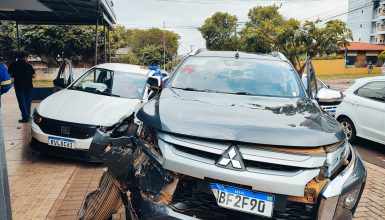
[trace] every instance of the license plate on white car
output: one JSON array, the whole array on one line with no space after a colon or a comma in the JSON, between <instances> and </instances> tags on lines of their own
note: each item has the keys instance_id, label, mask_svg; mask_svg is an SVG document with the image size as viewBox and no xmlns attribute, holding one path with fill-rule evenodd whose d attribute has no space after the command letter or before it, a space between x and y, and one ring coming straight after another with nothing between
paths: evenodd
<instances>
[{"instance_id":1,"label":"license plate on white car","mask_svg":"<svg viewBox=\"0 0 385 220\"><path fill-rule=\"evenodd\" d=\"M48 137L48 145L53 146L59 147L68 148L74 149L75 147L75 141L70 139L55 137Z\"/></svg>"},{"instance_id":2,"label":"license plate on white car","mask_svg":"<svg viewBox=\"0 0 385 220\"><path fill-rule=\"evenodd\" d=\"M274 204L274 196L262 193L252 191L233 187L215 183L211 183L210 186L212 191L216 198L218 205L222 207L235 210L252 214L259 215L267 217L272 217Z\"/></svg>"}]
</instances>

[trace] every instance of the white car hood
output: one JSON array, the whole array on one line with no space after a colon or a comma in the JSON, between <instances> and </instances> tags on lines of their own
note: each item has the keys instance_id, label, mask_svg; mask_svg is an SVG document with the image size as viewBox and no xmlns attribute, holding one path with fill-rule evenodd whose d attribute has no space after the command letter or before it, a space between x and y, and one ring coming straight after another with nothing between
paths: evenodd
<instances>
[{"instance_id":1,"label":"white car hood","mask_svg":"<svg viewBox=\"0 0 385 220\"><path fill-rule=\"evenodd\" d=\"M140 100L115 97L89 93L80 91L66 89L53 94L45 99L44 99L36 109L39 114L43 117L63 121L84 124L102 126L111 126L128 117L133 114L134 111L140 102Z\"/></svg>"}]
</instances>

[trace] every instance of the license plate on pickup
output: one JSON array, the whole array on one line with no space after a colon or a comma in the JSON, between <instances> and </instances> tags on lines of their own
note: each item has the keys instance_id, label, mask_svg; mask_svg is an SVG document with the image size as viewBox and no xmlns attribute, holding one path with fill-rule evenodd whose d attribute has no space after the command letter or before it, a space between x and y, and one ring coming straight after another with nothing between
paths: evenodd
<instances>
[{"instance_id":1,"label":"license plate on pickup","mask_svg":"<svg viewBox=\"0 0 385 220\"><path fill-rule=\"evenodd\" d=\"M210 186L213 193L216 198L218 205L222 207L235 210L252 214L259 215L267 217L272 217L274 204L274 196L248 190L227 186L221 184L213 183Z\"/></svg>"},{"instance_id":2,"label":"license plate on pickup","mask_svg":"<svg viewBox=\"0 0 385 220\"><path fill-rule=\"evenodd\" d=\"M75 147L75 141L70 139L55 137L48 137L48 145L53 146L59 147L68 148L74 149Z\"/></svg>"}]
</instances>

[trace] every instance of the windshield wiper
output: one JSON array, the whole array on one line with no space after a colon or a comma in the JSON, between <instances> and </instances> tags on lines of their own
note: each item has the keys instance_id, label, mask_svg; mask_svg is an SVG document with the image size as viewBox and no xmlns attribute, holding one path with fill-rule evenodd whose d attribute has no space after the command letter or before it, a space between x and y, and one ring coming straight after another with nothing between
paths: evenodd
<instances>
[{"instance_id":1,"label":"windshield wiper","mask_svg":"<svg viewBox=\"0 0 385 220\"><path fill-rule=\"evenodd\" d=\"M83 88L81 87L75 86L73 86L68 89L74 90L83 91Z\"/></svg>"},{"instance_id":2,"label":"windshield wiper","mask_svg":"<svg viewBox=\"0 0 385 220\"><path fill-rule=\"evenodd\" d=\"M240 95L256 95L254 94L249 92L243 91L239 92L236 92L231 94Z\"/></svg>"},{"instance_id":3,"label":"windshield wiper","mask_svg":"<svg viewBox=\"0 0 385 220\"><path fill-rule=\"evenodd\" d=\"M188 87L184 88L180 87L173 87L171 88L178 89L189 91L199 91L200 92L204 90L199 90L194 88Z\"/></svg>"}]
</instances>

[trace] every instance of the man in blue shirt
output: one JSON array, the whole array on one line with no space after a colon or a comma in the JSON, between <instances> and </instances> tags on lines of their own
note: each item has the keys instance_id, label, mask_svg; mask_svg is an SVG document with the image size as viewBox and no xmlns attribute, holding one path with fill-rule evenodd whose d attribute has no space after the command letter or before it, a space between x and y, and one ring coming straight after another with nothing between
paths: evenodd
<instances>
[{"instance_id":1,"label":"man in blue shirt","mask_svg":"<svg viewBox=\"0 0 385 220\"><path fill-rule=\"evenodd\" d=\"M4 94L4 93L8 92L8 91L12 86L12 82L10 78L9 74L7 70L6 63L5 65L6 61L4 58L0 57L0 82L1 88L0 95ZM1 105L1 98L0 100L0 107Z\"/></svg>"}]
</instances>

